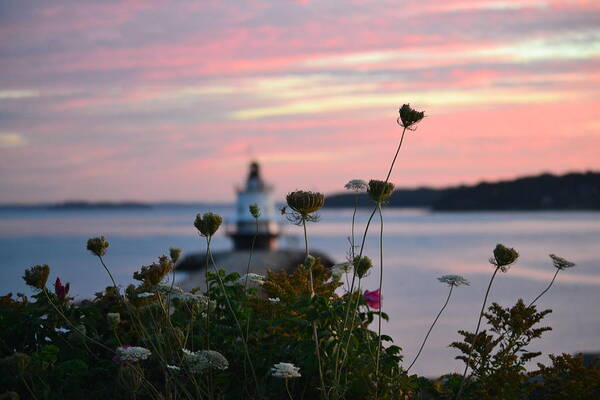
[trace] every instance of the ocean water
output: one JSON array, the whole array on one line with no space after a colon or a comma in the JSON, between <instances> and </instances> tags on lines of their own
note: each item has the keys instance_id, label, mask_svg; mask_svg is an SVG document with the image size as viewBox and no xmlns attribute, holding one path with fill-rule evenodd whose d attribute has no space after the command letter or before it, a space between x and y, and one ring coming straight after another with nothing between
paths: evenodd
<instances>
[{"instance_id":1,"label":"ocean water","mask_svg":"<svg viewBox=\"0 0 600 400\"><path fill-rule=\"evenodd\" d=\"M600 351L600 212L502 212L436 213L415 209L384 209L383 244L384 259L383 310L391 315L390 323L384 323L384 329L403 350L407 364L412 360L427 329L447 296L447 287L435 279L444 274L462 274L472 282L470 286L456 288L448 306L432 333L428 343L412 371L428 376L461 370L462 363L453 359L458 353L447 345L459 338L458 329L474 330L484 293L493 269L488 260L497 242L514 247L520 252L520 259L506 274L498 274L488 300L511 306L519 298L530 301L547 286L554 272L548 253L554 253L577 263L575 268L559 273L555 286L538 302L538 306L554 310L543 322L554 328L531 345L530 349L547 353ZM167 206L136 210L0 210L0 293L15 292L31 293L21 279L24 269L36 264L51 265L51 282L58 276L71 284L71 292L78 298L88 297L111 283L97 259L85 249L87 238L104 234L111 244L105 259L119 285L125 286L132 281L131 274L142 265L151 263L173 246L182 248L185 253L202 251L203 245L192 224L197 212L215 211L230 219L234 210L228 206L204 209ZM337 261L343 261L349 248L347 239L351 231L352 209L327 210L322 211L320 222L308 225L310 247L324 251ZM377 267L365 281L363 288L376 289L379 279L379 223L377 218L371 226L363 253L374 260ZM283 222L285 235L280 241L280 247L303 248L301 228ZM369 211L360 209L357 217L356 236L361 237ZM227 249L231 244L221 231L213 241L215 249ZM535 361L547 362L544 355Z\"/></svg>"}]
</instances>

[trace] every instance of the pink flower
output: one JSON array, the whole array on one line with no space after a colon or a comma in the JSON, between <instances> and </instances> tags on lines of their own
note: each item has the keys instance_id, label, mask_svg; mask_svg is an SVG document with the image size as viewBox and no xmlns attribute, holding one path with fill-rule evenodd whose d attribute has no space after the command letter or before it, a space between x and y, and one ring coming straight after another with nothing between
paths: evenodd
<instances>
[{"instance_id":1,"label":"pink flower","mask_svg":"<svg viewBox=\"0 0 600 400\"><path fill-rule=\"evenodd\" d=\"M70 288L70 284L68 283L64 286L58 277L57 278L55 282L55 292L58 298L62 300L64 300L68 294Z\"/></svg>"},{"instance_id":2,"label":"pink flower","mask_svg":"<svg viewBox=\"0 0 600 400\"><path fill-rule=\"evenodd\" d=\"M374 309L380 309L383 298L380 292L380 289L378 289L373 291L365 290L363 297L364 300L368 306Z\"/></svg>"}]
</instances>

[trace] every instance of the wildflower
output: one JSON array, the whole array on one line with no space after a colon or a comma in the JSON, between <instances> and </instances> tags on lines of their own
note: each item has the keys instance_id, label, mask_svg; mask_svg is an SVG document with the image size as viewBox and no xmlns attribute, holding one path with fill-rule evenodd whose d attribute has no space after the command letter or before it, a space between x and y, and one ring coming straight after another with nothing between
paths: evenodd
<instances>
[{"instance_id":1,"label":"wildflower","mask_svg":"<svg viewBox=\"0 0 600 400\"><path fill-rule=\"evenodd\" d=\"M470 282L465 278L459 275L445 275L438 278L437 278L440 282L445 283L446 283L451 286L471 285L470 284Z\"/></svg>"},{"instance_id":2,"label":"wildflower","mask_svg":"<svg viewBox=\"0 0 600 400\"><path fill-rule=\"evenodd\" d=\"M167 257L163 255L164 256L159 257L159 263L153 263L150 265L142 266L140 270L133 273L133 278L143 282L145 288L156 287L170 271L172 271L174 266L171 260Z\"/></svg>"},{"instance_id":3,"label":"wildflower","mask_svg":"<svg viewBox=\"0 0 600 400\"><path fill-rule=\"evenodd\" d=\"M399 116L397 120L398 124L402 126L407 129L412 130L416 129L416 127L412 127L419 122L425 117L425 113L423 111L419 112L411 108L409 104L404 104L399 110Z\"/></svg>"},{"instance_id":4,"label":"wildflower","mask_svg":"<svg viewBox=\"0 0 600 400\"><path fill-rule=\"evenodd\" d=\"M28 285L40 290L44 289L46 285L48 277L50 271L49 266L44 264L45 265L36 265L26 270L25 271L23 278Z\"/></svg>"},{"instance_id":5,"label":"wildflower","mask_svg":"<svg viewBox=\"0 0 600 400\"><path fill-rule=\"evenodd\" d=\"M253 273L249 273L242 276L238 279L237 283L243 286L247 285L248 288L253 288L257 289L261 287L264 284L265 278L264 276L259 274Z\"/></svg>"},{"instance_id":6,"label":"wildflower","mask_svg":"<svg viewBox=\"0 0 600 400\"><path fill-rule=\"evenodd\" d=\"M256 219L257 219L260 217L261 213L261 211L257 204L253 204L249 206L249 211L252 216Z\"/></svg>"},{"instance_id":7,"label":"wildflower","mask_svg":"<svg viewBox=\"0 0 600 400\"><path fill-rule=\"evenodd\" d=\"M373 291L365 290L363 297L364 300L368 306L374 309L380 309L381 307L381 303L383 299L382 295L380 293L380 289L378 289Z\"/></svg>"},{"instance_id":8,"label":"wildflower","mask_svg":"<svg viewBox=\"0 0 600 400\"><path fill-rule=\"evenodd\" d=\"M169 284L163 283L159 283L156 287L156 291L164 295L175 294L180 294L185 292L182 289L177 286Z\"/></svg>"},{"instance_id":9,"label":"wildflower","mask_svg":"<svg viewBox=\"0 0 600 400\"><path fill-rule=\"evenodd\" d=\"M286 200L289 207L293 210L300 214L302 217L306 218L306 216L319 210L324 204L324 195L320 193L316 192L298 190L290 193L286 196Z\"/></svg>"},{"instance_id":10,"label":"wildflower","mask_svg":"<svg viewBox=\"0 0 600 400\"><path fill-rule=\"evenodd\" d=\"M376 202L376 203L380 203L384 201L391 196L394 190L394 184L378 180L370 180L368 186L368 193L372 200Z\"/></svg>"},{"instance_id":11,"label":"wildflower","mask_svg":"<svg viewBox=\"0 0 600 400\"><path fill-rule=\"evenodd\" d=\"M107 313L107 322L111 329L116 329L120 322L120 313L116 312L117 313Z\"/></svg>"},{"instance_id":12,"label":"wildflower","mask_svg":"<svg viewBox=\"0 0 600 400\"><path fill-rule=\"evenodd\" d=\"M358 179L353 179L355 180L350 180L344 187L346 188L345 189L360 193L363 193L367 191L368 187L368 185L366 181Z\"/></svg>"},{"instance_id":13,"label":"wildflower","mask_svg":"<svg viewBox=\"0 0 600 400\"><path fill-rule=\"evenodd\" d=\"M274 298L268 298L268 301L272 303L278 303L282 300L278 297Z\"/></svg>"},{"instance_id":14,"label":"wildflower","mask_svg":"<svg viewBox=\"0 0 600 400\"><path fill-rule=\"evenodd\" d=\"M342 263L336 264L331 267L331 272L334 279L339 280L343 274L348 273L351 269L351 265L347 262Z\"/></svg>"},{"instance_id":15,"label":"wildflower","mask_svg":"<svg viewBox=\"0 0 600 400\"><path fill-rule=\"evenodd\" d=\"M68 283L64 286L58 277L57 278L55 282L55 293L60 300L64 300L68 294L70 288L70 284Z\"/></svg>"},{"instance_id":16,"label":"wildflower","mask_svg":"<svg viewBox=\"0 0 600 400\"><path fill-rule=\"evenodd\" d=\"M226 358L219 352L211 350L204 350L193 352L186 349L182 349L183 355L183 359L191 373L195 374L200 373L209 368L224 370L228 368L229 364Z\"/></svg>"},{"instance_id":17,"label":"wildflower","mask_svg":"<svg viewBox=\"0 0 600 400\"><path fill-rule=\"evenodd\" d=\"M154 293L146 292L142 292L137 295L138 298L144 298L153 297L154 295Z\"/></svg>"},{"instance_id":18,"label":"wildflower","mask_svg":"<svg viewBox=\"0 0 600 400\"><path fill-rule=\"evenodd\" d=\"M305 259L303 264L307 269L311 269L316 263L316 258L313 256L309 254Z\"/></svg>"},{"instance_id":19,"label":"wildflower","mask_svg":"<svg viewBox=\"0 0 600 400\"><path fill-rule=\"evenodd\" d=\"M167 369L177 372L181 370L181 368L175 365L173 365L167 364L166 367Z\"/></svg>"},{"instance_id":20,"label":"wildflower","mask_svg":"<svg viewBox=\"0 0 600 400\"><path fill-rule=\"evenodd\" d=\"M200 232L202 236L207 237L212 237L216 232L220 226L223 220L221 216L217 214L210 212L202 214L197 214L194 225Z\"/></svg>"},{"instance_id":21,"label":"wildflower","mask_svg":"<svg viewBox=\"0 0 600 400\"><path fill-rule=\"evenodd\" d=\"M274 365L271 369L271 375L278 378L282 378L286 379L293 378L298 378L302 376L299 372L300 368L291 363L285 363L281 362Z\"/></svg>"},{"instance_id":22,"label":"wildflower","mask_svg":"<svg viewBox=\"0 0 600 400\"><path fill-rule=\"evenodd\" d=\"M100 237L90 238L87 242L87 249L95 255L101 257L106 254L106 250L109 246L109 242L102 236Z\"/></svg>"},{"instance_id":23,"label":"wildflower","mask_svg":"<svg viewBox=\"0 0 600 400\"><path fill-rule=\"evenodd\" d=\"M551 257L554 267L560 270L563 270L569 268L574 267L576 264L556 255L552 254L548 255Z\"/></svg>"},{"instance_id":24,"label":"wildflower","mask_svg":"<svg viewBox=\"0 0 600 400\"><path fill-rule=\"evenodd\" d=\"M367 273L373 266L372 262L370 258L366 256L361 256L363 257L356 256L353 261L354 266L356 273L359 278L363 278Z\"/></svg>"},{"instance_id":25,"label":"wildflower","mask_svg":"<svg viewBox=\"0 0 600 400\"><path fill-rule=\"evenodd\" d=\"M179 248L171 247L170 250L170 257L173 264L176 264L180 257L182 250Z\"/></svg>"},{"instance_id":26,"label":"wildflower","mask_svg":"<svg viewBox=\"0 0 600 400\"><path fill-rule=\"evenodd\" d=\"M519 255L517 251L513 248L508 248L501 244L497 244L493 252L494 257L489 260L491 264L501 269L502 272L506 272L508 270L508 266L516 261Z\"/></svg>"},{"instance_id":27,"label":"wildflower","mask_svg":"<svg viewBox=\"0 0 600 400\"><path fill-rule=\"evenodd\" d=\"M139 347L127 345L117 347L115 357L113 357L113 361L117 362L126 363L132 363L137 362L148 359L152 355L151 351L143 347Z\"/></svg>"},{"instance_id":28,"label":"wildflower","mask_svg":"<svg viewBox=\"0 0 600 400\"><path fill-rule=\"evenodd\" d=\"M70 330L62 327L58 328L55 328L55 332L60 333L66 333L64 334L71 332Z\"/></svg>"}]
</instances>

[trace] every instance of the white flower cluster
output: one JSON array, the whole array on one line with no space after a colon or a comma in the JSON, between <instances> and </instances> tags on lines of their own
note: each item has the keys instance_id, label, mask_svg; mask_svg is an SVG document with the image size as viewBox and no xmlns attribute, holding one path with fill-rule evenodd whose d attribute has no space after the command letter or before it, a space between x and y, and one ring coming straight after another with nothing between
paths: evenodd
<instances>
[{"instance_id":1,"label":"white flower cluster","mask_svg":"<svg viewBox=\"0 0 600 400\"><path fill-rule=\"evenodd\" d=\"M119 361L124 362L136 362L147 359L151 356L151 351L143 347L129 346L121 346L116 349L116 351Z\"/></svg>"},{"instance_id":2,"label":"white flower cluster","mask_svg":"<svg viewBox=\"0 0 600 400\"><path fill-rule=\"evenodd\" d=\"M301 377L299 370L300 368L291 363L285 363L281 362L274 365L271 370L271 375L278 378L286 378L284 379L292 378L296 378Z\"/></svg>"},{"instance_id":3,"label":"white flower cluster","mask_svg":"<svg viewBox=\"0 0 600 400\"><path fill-rule=\"evenodd\" d=\"M470 284L470 282L465 278L459 275L444 275L444 276L437 278L440 282L445 283L446 283L451 286L471 285Z\"/></svg>"},{"instance_id":4,"label":"white flower cluster","mask_svg":"<svg viewBox=\"0 0 600 400\"><path fill-rule=\"evenodd\" d=\"M346 262L342 263L336 264L331 267L331 269L332 277L336 280L340 280L343 274L350 272L352 267L351 267L350 263Z\"/></svg>"},{"instance_id":5,"label":"white flower cluster","mask_svg":"<svg viewBox=\"0 0 600 400\"><path fill-rule=\"evenodd\" d=\"M282 300L278 297L274 297L276 298L268 298L268 301L272 303L278 303Z\"/></svg>"},{"instance_id":6,"label":"white flower cluster","mask_svg":"<svg viewBox=\"0 0 600 400\"><path fill-rule=\"evenodd\" d=\"M266 278L262 275L253 273L249 273L242 276L238 279L237 283L242 286L245 286L247 281L247 288L252 288L257 289L261 288L264 283L265 279Z\"/></svg>"},{"instance_id":7,"label":"white flower cluster","mask_svg":"<svg viewBox=\"0 0 600 400\"><path fill-rule=\"evenodd\" d=\"M146 298L155 296L155 294L153 293L147 292L143 292L136 295L138 296L136 297L141 298Z\"/></svg>"},{"instance_id":8,"label":"white flower cluster","mask_svg":"<svg viewBox=\"0 0 600 400\"><path fill-rule=\"evenodd\" d=\"M180 294L184 292L182 289L176 286L172 285L168 283L159 283L156 287L156 291L157 291L164 295L169 295Z\"/></svg>"},{"instance_id":9,"label":"white flower cluster","mask_svg":"<svg viewBox=\"0 0 600 400\"><path fill-rule=\"evenodd\" d=\"M366 181L358 179L353 179L355 180L350 180L345 186L344 185L345 189L350 190L357 192L366 192L368 188L368 185Z\"/></svg>"},{"instance_id":10,"label":"white flower cluster","mask_svg":"<svg viewBox=\"0 0 600 400\"><path fill-rule=\"evenodd\" d=\"M201 373L205 370L211 368L220 370L224 370L228 368L229 364L226 358L219 352L211 350L204 350L193 352L186 349L182 349L183 353L183 360L191 373L196 374Z\"/></svg>"}]
</instances>

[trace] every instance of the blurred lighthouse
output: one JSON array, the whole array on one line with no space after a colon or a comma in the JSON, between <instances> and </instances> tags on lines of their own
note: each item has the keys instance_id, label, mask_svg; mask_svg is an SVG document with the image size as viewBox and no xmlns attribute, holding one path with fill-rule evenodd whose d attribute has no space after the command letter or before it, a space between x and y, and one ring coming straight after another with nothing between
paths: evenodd
<instances>
[{"instance_id":1,"label":"blurred lighthouse","mask_svg":"<svg viewBox=\"0 0 600 400\"><path fill-rule=\"evenodd\" d=\"M271 194L273 190L272 186L265 183L261 176L259 163L254 161L250 163L248 176L244 187L237 189L237 199L234 226L234 230L227 232L228 236L233 240L235 250L247 250L251 248L254 239L254 250L274 250L276 247L276 242L280 232L279 226L275 219L275 204ZM257 205L260 211L260 216L257 221L250 213L249 208L253 204Z\"/></svg>"}]
</instances>

